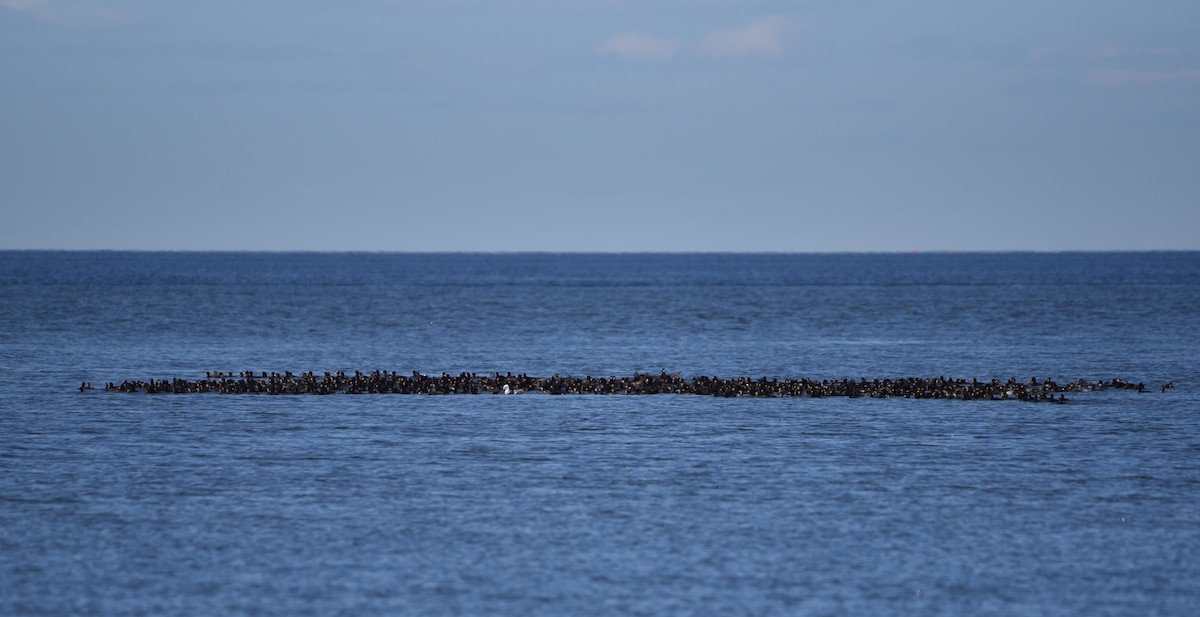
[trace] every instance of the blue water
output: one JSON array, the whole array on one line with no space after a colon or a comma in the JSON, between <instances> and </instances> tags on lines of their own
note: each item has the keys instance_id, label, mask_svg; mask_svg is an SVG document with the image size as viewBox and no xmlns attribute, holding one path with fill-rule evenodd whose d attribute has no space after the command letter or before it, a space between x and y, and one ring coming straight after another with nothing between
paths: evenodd
<instances>
[{"instance_id":1,"label":"blue water","mask_svg":"<svg viewBox=\"0 0 1200 617\"><path fill-rule=\"evenodd\" d=\"M0 252L0 614L520 615L809 614L1193 615L1200 604L1200 253L823 255L473 255ZM1123 379L1145 382L1152 392L1107 391L1076 394L1068 405L907 399L731 399L689 396L299 396L155 395L76 391L80 382L203 376L205 371L408 370L620 376L665 369L691 375L833 378L929 377Z\"/></svg>"}]
</instances>

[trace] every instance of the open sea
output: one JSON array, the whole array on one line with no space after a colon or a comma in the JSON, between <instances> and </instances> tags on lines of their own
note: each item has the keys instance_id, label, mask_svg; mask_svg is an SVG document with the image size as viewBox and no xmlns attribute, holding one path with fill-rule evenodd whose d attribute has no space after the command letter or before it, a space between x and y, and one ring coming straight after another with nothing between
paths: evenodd
<instances>
[{"instance_id":1,"label":"open sea","mask_svg":"<svg viewBox=\"0 0 1200 617\"><path fill-rule=\"evenodd\" d=\"M0 252L0 615L1200 615L1200 253L642 254L415 254L20 252ZM375 371L617 376L678 371L684 376L845 378L1126 379L1149 389L1071 393L1069 404L915 399L646 396L345 395L309 396L132 394L102 391L105 381L203 378L206 371Z\"/></svg>"}]
</instances>

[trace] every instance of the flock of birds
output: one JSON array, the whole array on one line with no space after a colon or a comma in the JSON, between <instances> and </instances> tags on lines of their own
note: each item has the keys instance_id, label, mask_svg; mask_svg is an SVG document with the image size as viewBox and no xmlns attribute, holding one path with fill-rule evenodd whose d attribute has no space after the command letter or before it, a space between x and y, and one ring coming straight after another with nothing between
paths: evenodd
<instances>
[{"instance_id":1,"label":"flock of birds","mask_svg":"<svg viewBox=\"0 0 1200 617\"><path fill-rule=\"evenodd\" d=\"M1006 381L946 378L850 379L826 380L699 376L689 380L664 370L658 375L638 373L624 377L561 376L539 377L512 373L480 375L473 373L424 375L416 371L406 374L377 370L372 372L276 373L245 371L235 374L217 371L206 372L205 379L154 379L105 383L104 390L133 393L200 393L281 395L376 394L516 394L532 392L554 395L574 394L609 395L683 394L728 397L848 397L995 400L1066 403L1066 393L1113 389L1147 392L1146 384L1117 379L1091 381L1082 379L1060 384L1050 379L1019 381L1015 377ZM80 384L80 391L93 390L91 383ZM1160 387L1163 393L1174 387L1172 382Z\"/></svg>"}]
</instances>

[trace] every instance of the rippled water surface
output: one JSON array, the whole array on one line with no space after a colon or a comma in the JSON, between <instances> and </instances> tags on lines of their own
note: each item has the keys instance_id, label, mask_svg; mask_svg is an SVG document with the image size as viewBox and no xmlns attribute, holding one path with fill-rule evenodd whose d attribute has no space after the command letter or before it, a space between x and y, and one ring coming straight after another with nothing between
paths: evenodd
<instances>
[{"instance_id":1,"label":"rippled water surface","mask_svg":"<svg viewBox=\"0 0 1200 617\"><path fill-rule=\"evenodd\" d=\"M1200 610L1200 253L871 255L469 255L0 252L0 615L226 614L546 614L1079 614L1194 614ZM1152 392L1108 391L1076 394L1069 405L893 399L732 399L686 396L176 396L76 391L79 382L203 376L205 371L372 370L620 375L665 370L693 375L796 377L1122 378L1145 382Z\"/></svg>"}]
</instances>

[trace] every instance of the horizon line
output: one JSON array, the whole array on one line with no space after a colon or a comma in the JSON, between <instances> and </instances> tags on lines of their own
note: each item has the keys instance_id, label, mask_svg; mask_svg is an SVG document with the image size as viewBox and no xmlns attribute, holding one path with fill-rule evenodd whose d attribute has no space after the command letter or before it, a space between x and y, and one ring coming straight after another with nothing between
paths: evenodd
<instances>
[{"instance_id":1,"label":"horizon line","mask_svg":"<svg viewBox=\"0 0 1200 617\"><path fill-rule=\"evenodd\" d=\"M47 248L0 248L0 253L176 253L209 254L213 253L232 254L366 254L425 255L852 255L920 255L991 254L1083 254L1106 253L1179 253L1200 252L1200 249L973 249L852 250L808 251L762 250L749 251L713 250L656 251L652 250L580 251L561 250L398 250L346 249L331 250L321 249L141 249L85 248L81 249Z\"/></svg>"}]
</instances>

